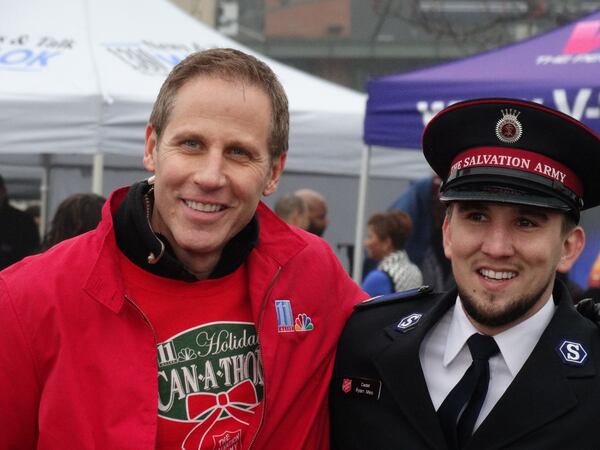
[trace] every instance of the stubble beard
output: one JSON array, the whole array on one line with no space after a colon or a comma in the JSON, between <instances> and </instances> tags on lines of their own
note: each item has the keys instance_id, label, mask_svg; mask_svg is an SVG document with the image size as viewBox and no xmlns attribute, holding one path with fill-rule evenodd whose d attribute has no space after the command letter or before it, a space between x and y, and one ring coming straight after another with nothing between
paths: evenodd
<instances>
[{"instance_id":1,"label":"stubble beard","mask_svg":"<svg viewBox=\"0 0 600 450\"><path fill-rule=\"evenodd\" d=\"M471 295L464 290L458 287L458 292L464 309L468 316L480 324L489 327L502 327L518 320L528 313L537 303L545 292L547 287L552 280L552 274L545 284L543 284L541 288L529 295L518 298L512 298L510 301L504 300L506 307L500 311L490 310L485 305L501 300L496 300L496 295L482 294L490 297L485 300L484 306Z\"/></svg>"}]
</instances>

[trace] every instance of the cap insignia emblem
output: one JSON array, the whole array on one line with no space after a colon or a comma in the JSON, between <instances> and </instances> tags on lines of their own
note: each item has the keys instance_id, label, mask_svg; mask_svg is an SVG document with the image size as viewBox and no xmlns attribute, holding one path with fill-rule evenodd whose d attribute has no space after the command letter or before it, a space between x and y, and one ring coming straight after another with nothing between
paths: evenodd
<instances>
[{"instance_id":1,"label":"cap insignia emblem","mask_svg":"<svg viewBox=\"0 0 600 450\"><path fill-rule=\"evenodd\" d=\"M496 135L499 140L506 143L515 143L521 138L523 130L522 124L519 122L518 117L520 113L516 110L512 109L501 110L503 117L496 123Z\"/></svg>"}]
</instances>

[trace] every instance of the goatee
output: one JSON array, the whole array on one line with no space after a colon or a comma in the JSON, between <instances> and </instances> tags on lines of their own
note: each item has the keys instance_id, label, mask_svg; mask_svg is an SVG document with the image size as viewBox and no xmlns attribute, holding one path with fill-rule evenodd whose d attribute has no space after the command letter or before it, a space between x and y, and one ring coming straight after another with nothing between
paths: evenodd
<instances>
[{"instance_id":1,"label":"goatee","mask_svg":"<svg viewBox=\"0 0 600 450\"><path fill-rule=\"evenodd\" d=\"M458 290L463 307L468 316L469 316L479 324L490 327L500 327L516 321L528 313L541 298L552 278L537 291L526 296L508 301L504 300L506 306L499 312L487 310L485 306L477 302L475 298L459 287ZM500 301L495 299L493 294L488 294L491 296L485 303Z\"/></svg>"}]
</instances>

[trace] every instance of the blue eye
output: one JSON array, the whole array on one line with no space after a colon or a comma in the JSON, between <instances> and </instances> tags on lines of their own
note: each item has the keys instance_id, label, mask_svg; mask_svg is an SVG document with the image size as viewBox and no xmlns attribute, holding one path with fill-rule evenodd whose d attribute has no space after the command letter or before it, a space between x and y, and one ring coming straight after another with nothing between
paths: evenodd
<instances>
[{"instance_id":1,"label":"blue eye","mask_svg":"<svg viewBox=\"0 0 600 450\"><path fill-rule=\"evenodd\" d=\"M195 149L199 147L199 142L195 140L191 139L190 139L183 141L184 146Z\"/></svg>"},{"instance_id":2,"label":"blue eye","mask_svg":"<svg viewBox=\"0 0 600 450\"><path fill-rule=\"evenodd\" d=\"M238 147L232 147L229 151L230 154L236 157L250 157L250 153L246 150L244 148Z\"/></svg>"}]
</instances>

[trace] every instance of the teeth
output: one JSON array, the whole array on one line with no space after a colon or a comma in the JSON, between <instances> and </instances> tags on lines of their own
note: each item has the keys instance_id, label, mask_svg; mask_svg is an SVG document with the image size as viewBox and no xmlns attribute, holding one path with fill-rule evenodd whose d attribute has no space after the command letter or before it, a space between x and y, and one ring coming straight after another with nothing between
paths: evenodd
<instances>
[{"instance_id":1,"label":"teeth","mask_svg":"<svg viewBox=\"0 0 600 450\"><path fill-rule=\"evenodd\" d=\"M219 211L223 209L223 205L213 204L205 204L203 203L186 200L185 203L187 206L195 210L203 212L215 212Z\"/></svg>"},{"instance_id":2,"label":"teeth","mask_svg":"<svg viewBox=\"0 0 600 450\"><path fill-rule=\"evenodd\" d=\"M486 269L480 269L480 274L487 278L493 279L497 280L510 279L514 278L517 274L513 272L498 272Z\"/></svg>"}]
</instances>

